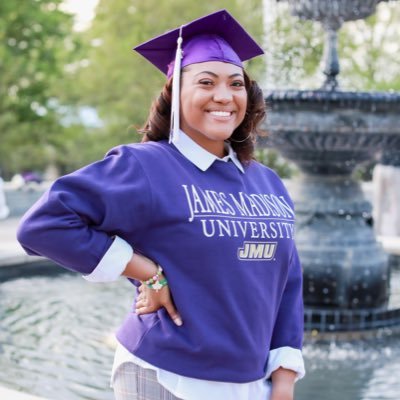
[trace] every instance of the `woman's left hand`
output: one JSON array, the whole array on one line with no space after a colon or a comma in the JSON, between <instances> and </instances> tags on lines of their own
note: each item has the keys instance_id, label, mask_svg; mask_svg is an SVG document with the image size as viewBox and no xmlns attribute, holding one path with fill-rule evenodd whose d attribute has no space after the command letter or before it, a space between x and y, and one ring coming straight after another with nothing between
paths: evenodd
<instances>
[{"instance_id":1,"label":"woman's left hand","mask_svg":"<svg viewBox=\"0 0 400 400\"><path fill-rule=\"evenodd\" d=\"M139 287L139 294L136 300L136 313L139 315L153 313L160 309L164 307L169 315L173 321L177 326L181 326L183 323L181 318L174 305L168 285L163 287L157 291L148 287L147 285L143 284Z\"/></svg>"}]
</instances>

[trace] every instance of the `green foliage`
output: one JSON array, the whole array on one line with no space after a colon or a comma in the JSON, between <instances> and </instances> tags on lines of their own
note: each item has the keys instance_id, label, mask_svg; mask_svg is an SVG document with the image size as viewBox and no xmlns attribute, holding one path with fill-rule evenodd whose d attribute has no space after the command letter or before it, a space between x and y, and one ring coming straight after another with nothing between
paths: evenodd
<instances>
[{"instance_id":1,"label":"green foliage","mask_svg":"<svg viewBox=\"0 0 400 400\"><path fill-rule=\"evenodd\" d=\"M42 168L46 165L47 157L46 147L60 134L61 128L55 112L49 105L49 100L55 96L53 89L57 80L63 75L63 66L65 62L65 48L73 20L70 16L58 10L61 0L34 0L30 1L0 1L0 168L6 176L21 169L28 168Z\"/></svg>"},{"instance_id":2,"label":"green foliage","mask_svg":"<svg viewBox=\"0 0 400 400\"><path fill-rule=\"evenodd\" d=\"M263 164L272 169L282 178L290 178L298 171L295 165L291 163L286 161L276 150L269 148L257 148L255 154L257 161Z\"/></svg>"},{"instance_id":3,"label":"green foliage","mask_svg":"<svg viewBox=\"0 0 400 400\"><path fill-rule=\"evenodd\" d=\"M97 129L84 128L80 125L73 124L64 129L64 134L61 141L57 145L57 150L56 163L60 174L64 174L77 169L88 163L103 157L106 151L115 145L113 138L104 131Z\"/></svg>"}]
</instances>

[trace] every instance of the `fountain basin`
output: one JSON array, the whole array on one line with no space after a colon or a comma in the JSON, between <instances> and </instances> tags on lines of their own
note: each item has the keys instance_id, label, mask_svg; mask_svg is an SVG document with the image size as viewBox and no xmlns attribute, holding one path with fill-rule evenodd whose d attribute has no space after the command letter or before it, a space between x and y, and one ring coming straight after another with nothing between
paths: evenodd
<instances>
[{"instance_id":1,"label":"fountain basin","mask_svg":"<svg viewBox=\"0 0 400 400\"><path fill-rule=\"evenodd\" d=\"M395 93L322 91L324 90L308 91L265 91L265 97L269 112L265 127L270 135L266 142L278 149L284 156L298 165L301 170L310 174L350 174L357 164L373 159L382 149L400 149L400 125L397 120L400 110L400 93Z\"/></svg>"}]
</instances>

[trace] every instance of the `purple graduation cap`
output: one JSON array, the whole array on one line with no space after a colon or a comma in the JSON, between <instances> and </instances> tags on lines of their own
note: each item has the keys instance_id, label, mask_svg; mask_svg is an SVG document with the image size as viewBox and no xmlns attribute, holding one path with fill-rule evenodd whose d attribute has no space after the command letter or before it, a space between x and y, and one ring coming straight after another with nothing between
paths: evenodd
<instances>
[{"instance_id":1,"label":"purple graduation cap","mask_svg":"<svg viewBox=\"0 0 400 400\"><path fill-rule=\"evenodd\" d=\"M179 108L180 74L181 68L191 64L212 61L217 61L229 63L242 67L242 62L264 53L262 49L233 17L224 9L200 18L183 25L179 28L169 31L133 48L164 73L168 78L173 77L171 116L171 123L170 142L178 140L179 130Z\"/></svg>"}]
</instances>

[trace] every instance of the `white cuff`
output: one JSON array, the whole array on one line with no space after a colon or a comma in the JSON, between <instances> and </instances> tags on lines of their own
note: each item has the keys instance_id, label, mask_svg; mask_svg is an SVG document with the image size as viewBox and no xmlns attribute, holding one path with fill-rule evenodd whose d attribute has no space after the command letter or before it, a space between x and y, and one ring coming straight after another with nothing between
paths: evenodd
<instances>
[{"instance_id":1,"label":"white cuff","mask_svg":"<svg viewBox=\"0 0 400 400\"><path fill-rule=\"evenodd\" d=\"M133 254L133 249L126 241L117 236L116 236L112 244L94 270L88 275L83 275L83 278L90 282L111 282L117 280L125 269Z\"/></svg>"},{"instance_id":2,"label":"white cuff","mask_svg":"<svg viewBox=\"0 0 400 400\"><path fill-rule=\"evenodd\" d=\"M282 367L282 368L291 370L297 373L296 381L303 378L305 375L305 371L304 362L301 350L290 347L281 347L276 349L270 350L266 374L266 379L269 379L274 371Z\"/></svg>"}]
</instances>

